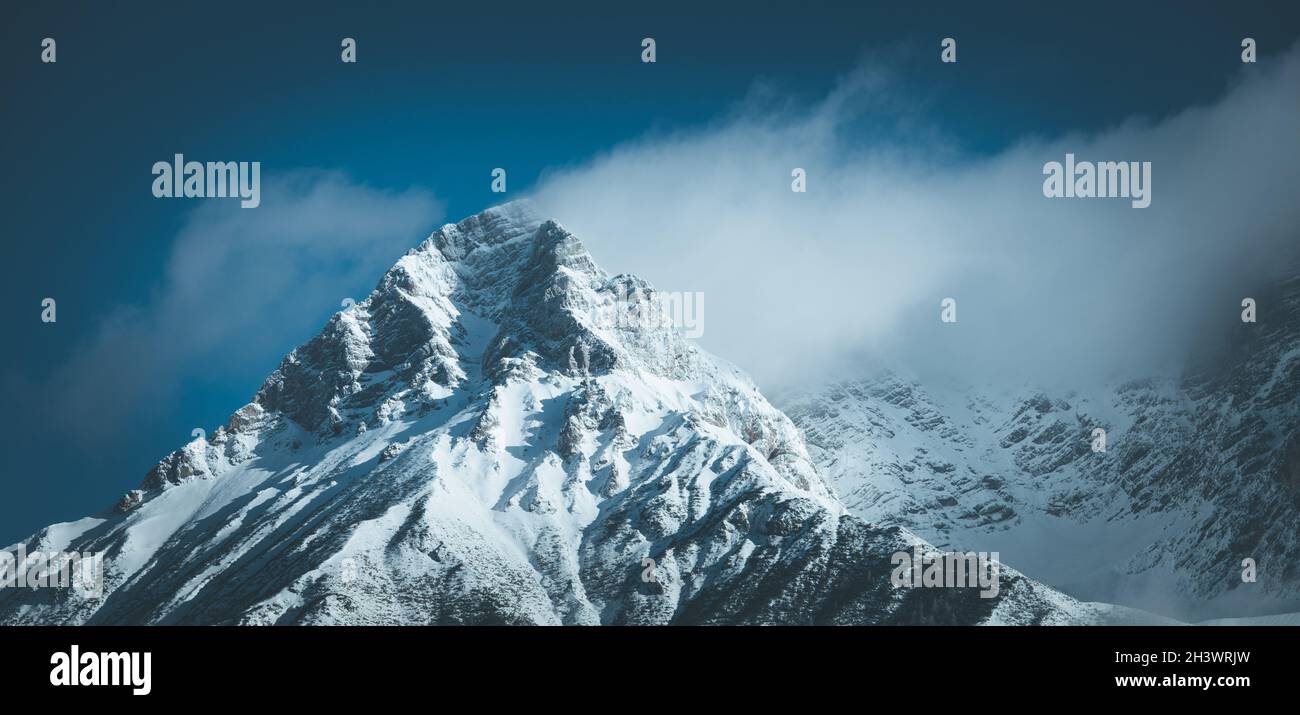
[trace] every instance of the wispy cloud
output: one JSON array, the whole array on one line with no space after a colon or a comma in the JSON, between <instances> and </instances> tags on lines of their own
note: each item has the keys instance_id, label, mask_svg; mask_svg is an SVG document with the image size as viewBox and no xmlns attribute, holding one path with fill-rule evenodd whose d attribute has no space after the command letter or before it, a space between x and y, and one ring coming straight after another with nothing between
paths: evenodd
<instances>
[{"instance_id":1,"label":"wispy cloud","mask_svg":"<svg viewBox=\"0 0 1300 715\"><path fill-rule=\"evenodd\" d=\"M1244 68L1238 81L1218 102L1152 122L1136 118L1099 134L1030 139L994 156L964 156L878 71L855 73L821 103L805 108L771 101L771 92L710 128L628 143L589 163L549 175L537 192L536 202L585 240L606 268L640 274L665 290L703 290L707 296L706 347L738 363L770 388L846 370L867 370L876 360L975 379L1027 378L1076 384L1115 373L1148 373L1176 366L1193 340L1216 334L1237 318L1241 298L1255 293L1297 243L1300 137L1294 118L1300 115L1300 51ZM1045 199L1042 192L1044 162L1062 160L1068 151L1083 160L1152 161L1153 201L1148 209L1131 209L1129 201ZM958 324L940 323L940 301L948 296L958 300ZM807 194L790 192L791 169L807 170Z\"/></svg>"},{"instance_id":2,"label":"wispy cloud","mask_svg":"<svg viewBox=\"0 0 1300 715\"><path fill-rule=\"evenodd\" d=\"M348 287L366 286L442 218L442 205L425 191L387 192L363 186L336 172L303 171L265 178L261 207L242 211L235 202L199 203L175 240L153 297L145 304L114 309L85 344L42 385L51 424L72 428L83 439L113 438L131 418L143 416L177 394L183 382L204 373L213 376L258 370L293 346L285 341L307 336L328 306L338 307Z\"/></svg>"}]
</instances>

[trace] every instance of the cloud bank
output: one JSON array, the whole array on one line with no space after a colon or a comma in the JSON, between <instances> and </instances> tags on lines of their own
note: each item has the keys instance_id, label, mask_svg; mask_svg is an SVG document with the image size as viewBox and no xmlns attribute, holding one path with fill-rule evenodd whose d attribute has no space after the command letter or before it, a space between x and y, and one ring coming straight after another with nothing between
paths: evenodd
<instances>
[{"instance_id":1,"label":"cloud bank","mask_svg":"<svg viewBox=\"0 0 1300 715\"><path fill-rule=\"evenodd\" d=\"M883 72L857 72L820 103L803 108L764 97L748 103L725 120L704 129L629 142L586 164L551 173L540 185L533 200L582 238L607 270L640 274L662 290L704 291L706 298L704 346L746 368L769 390L843 374L863 374L876 365L904 366L932 379L947 375L962 380L1030 380L1079 386L1096 379L1177 370L1192 344L1215 339L1239 318L1241 299L1258 293L1298 244L1300 169L1300 51L1243 68L1240 77L1219 101L1152 122L1135 118L1097 134L1034 138L992 156L965 156L942 132L918 119ZM1043 195L1044 163L1063 160L1068 152L1085 161L1151 161L1151 205L1135 210L1128 199L1048 199ZM940 322L940 301L957 300L957 323ZM791 192L791 170L807 170L807 193Z\"/></svg>"}]
</instances>

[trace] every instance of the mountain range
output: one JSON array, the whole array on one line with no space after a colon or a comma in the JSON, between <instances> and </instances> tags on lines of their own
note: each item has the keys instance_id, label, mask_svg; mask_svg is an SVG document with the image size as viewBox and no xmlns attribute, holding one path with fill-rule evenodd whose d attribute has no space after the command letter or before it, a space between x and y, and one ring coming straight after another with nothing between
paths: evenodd
<instances>
[{"instance_id":1,"label":"mountain range","mask_svg":"<svg viewBox=\"0 0 1300 715\"><path fill-rule=\"evenodd\" d=\"M334 315L319 334L290 353L226 424L163 457L116 505L81 520L48 526L21 543L27 550L103 552L107 569L102 597L65 589L0 589L0 624L1072 624L1173 622L1140 609L1151 604L1133 595L1155 583L1205 599L1232 599L1241 558L1252 555L1261 564L1259 591L1283 602L1294 595L1294 511L1300 448L1295 440L1297 351L1261 334L1225 364L1174 383L1123 383L1104 395L941 393L893 373L832 385L777 410L739 368L705 352L667 323L637 319L654 308L654 287L632 275L607 276L575 236L520 201L442 227L396 262L366 299ZM891 583L894 555L914 549L1000 551L997 596L983 599L978 588L898 588ZM1112 449L1095 454L1085 439L1095 424L1110 430ZM1293 283L1283 290L1292 319L1300 303Z\"/></svg>"},{"instance_id":2,"label":"mountain range","mask_svg":"<svg viewBox=\"0 0 1300 715\"><path fill-rule=\"evenodd\" d=\"M1259 616L1300 610L1300 545L1295 524L1300 523L1300 279L1295 272L1259 296L1268 311L1251 324L1228 312L1226 333L1196 353L1177 377L1116 380L1100 389L1052 392L1026 385L1018 389L955 387L890 370L825 386L782 405L806 436L812 459L851 513L874 523L903 526L945 549L998 550L1004 559L1036 577L1077 597L1125 604L1185 619ZM1097 429L1105 430L1105 450L1093 449ZM1254 581L1243 580L1248 558L1255 569Z\"/></svg>"}]
</instances>

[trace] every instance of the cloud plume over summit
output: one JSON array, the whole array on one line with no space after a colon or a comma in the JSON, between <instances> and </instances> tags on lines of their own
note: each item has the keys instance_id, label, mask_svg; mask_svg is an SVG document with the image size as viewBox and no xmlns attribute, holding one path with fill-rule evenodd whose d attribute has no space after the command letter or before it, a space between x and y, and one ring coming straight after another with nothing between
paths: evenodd
<instances>
[{"instance_id":1,"label":"cloud plume over summit","mask_svg":"<svg viewBox=\"0 0 1300 715\"><path fill-rule=\"evenodd\" d=\"M766 388L781 388L808 376L858 371L877 363L965 379L1021 379L1080 385L1093 379L1176 370L1193 343L1216 340L1238 317L1242 297L1256 296L1275 271L1288 268L1300 215L1294 189L1300 182L1300 93L1300 51L1294 49L1243 69L1219 101L1155 119L1133 117L1101 133L1032 138L992 154L962 152L943 124L926 123L881 70L854 73L824 100L807 107L773 101L771 92L708 128L648 137L622 145L594 160L547 175L535 195L539 205L586 241L598 260L610 270L638 273L663 290L702 291L709 297L705 346L750 370ZM1151 206L1135 210L1126 199L1050 199L1043 197L1043 165L1071 153L1086 161L1151 161ZM940 300L957 299L958 323L940 323ZM792 169L807 170L807 193L790 191Z\"/></svg>"}]
</instances>

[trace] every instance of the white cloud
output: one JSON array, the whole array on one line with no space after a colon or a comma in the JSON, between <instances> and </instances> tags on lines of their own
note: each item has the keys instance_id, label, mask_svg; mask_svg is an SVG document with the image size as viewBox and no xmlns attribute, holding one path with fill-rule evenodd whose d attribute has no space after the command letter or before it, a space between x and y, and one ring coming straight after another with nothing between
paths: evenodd
<instances>
[{"instance_id":1,"label":"white cloud","mask_svg":"<svg viewBox=\"0 0 1300 715\"><path fill-rule=\"evenodd\" d=\"M319 327L324 312L349 296L361 301L379 274L442 219L442 205L422 191L387 192L360 185L337 172L302 171L266 179L261 207L241 210L236 202L199 202L176 238L152 299L142 305L114 309L84 346L56 370L43 388L54 423L72 426L83 438L111 437L123 430L123 421L160 408L158 403L175 395L182 382L204 372L210 377L267 373L281 354Z\"/></svg>"},{"instance_id":2,"label":"white cloud","mask_svg":"<svg viewBox=\"0 0 1300 715\"><path fill-rule=\"evenodd\" d=\"M1192 340L1218 336L1238 317L1240 298L1252 294L1295 246L1300 206L1295 194L1300 176L1300 92L1300 53L1293 51L1270 64L1251 65L1221 101L1154 122L1133 120L1099 134L1029 140L991 157L960 156L940 134L908 112L905 99L876 73L855 74L824 102L805 110L755 101L708 129L629 142L586 164L547 176L534 196L539 206L581 237L607 270L640 274L664 290L706 292L706 347L744 367L770 388L844 369L865 371L878 360L972 378L1027 378L1076 384L1116 372L1144 374L1177 366ZM1152 161L1153 202L1148 209L1131 209L1128 199L1049 200L1042 196L1043 162L1062 160L1067 151L1089 160ZM958 324L940 324L939 302L950 295L958 300ZM807 194L790 192L791 169L807 169Z\"/></svg>"}]
</instances>

